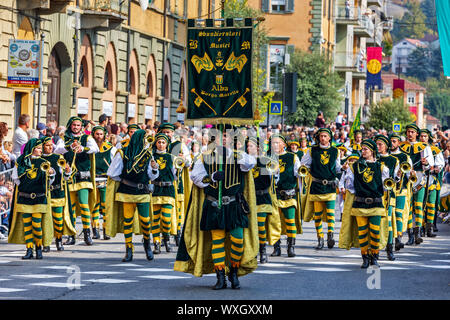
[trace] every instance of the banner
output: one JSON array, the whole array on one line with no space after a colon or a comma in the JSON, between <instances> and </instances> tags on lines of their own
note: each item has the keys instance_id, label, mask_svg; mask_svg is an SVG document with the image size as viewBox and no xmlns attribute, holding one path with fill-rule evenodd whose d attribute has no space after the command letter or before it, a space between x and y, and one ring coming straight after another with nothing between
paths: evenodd
<instances>
[{"instance_id":1,"label":"banner","mask_svg":"<svg viewBox=\"0 0 450 320\"><path fill-rule=\"evenodd\" d=\"M393 82L393 97L394 99L399 98L404 98L405 82L403 79L394 79Z\"/></svg>"},{"instance_id":2,"label":"banner","mask_svg":"<svg viewBox=\"0 0 450 320\"><path fill-rule=\"evenodd\" d=\"M356 130L360 130L361 120L360 121L361 113L361 107L359 107L357 114L354 120L351 128L349 133L349 137L352 141L354 138L354 133Z\"/></svg>"},{"instance_id":3,"label":"banner","mask_svg":"<svg viewBox=\"0 0 450 320\"><path fill-rule=\"evenodd\" d=\"M367 47L367 73L366 86L367 88L376 86L380 89L382 89L381 66L382 68L382 47Z\"/></svg>"},{"instance_id":4,"label":"banner","mask_svg":"<svg viewBox=\"0 0 450 320\"><path fill-rule=\"evenodd\" d=\"M33 40L19 40L9 39L9 45L7 74L7 87L16 87L37 88L39 87L40 55L40 42Z\"/></svg>"},{"instance_id":5,"label":"banner","mask_svg":"<svg viewBox=\"0 0 450 320\"><path fill-rule=\"evenodd\" d=\"M446 77L450 76L450 63L449 59L450 55L450 2L447 0L435 0L437 21L439 40L440 45L443 64L444 74Z\"/></svg>"},{"instance_id":6,"label":"banner","mask_svg":"<svg viewBox=\"0 0 450 320\"><path fill-rule=\"evenodd\" d=\"M188 28L187 53L188 101L186 119L186 123L192 123L196 121L203 121L210 124L228 123L233 124L249 124L253 122L252 77L252 27L238 28L234 27L212 28L193 28Z\"/></svg>"}]
</instances>

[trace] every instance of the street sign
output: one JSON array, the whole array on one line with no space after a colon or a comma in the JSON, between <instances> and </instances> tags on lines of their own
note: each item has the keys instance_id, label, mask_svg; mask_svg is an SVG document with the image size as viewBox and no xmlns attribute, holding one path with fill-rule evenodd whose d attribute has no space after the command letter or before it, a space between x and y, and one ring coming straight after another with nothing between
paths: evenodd
<instances>
[{"instance_id":1,"label":"street sign","mask_svg":"<svg viewBox=\"0 0 450 320\"><path fill-rule=\"evenodd\" d=\"M273 115L281 115L282 113L282 101L272 101L271 100L270 105L269 113Z\"/></svg>"},{"instance_id":2,"label":"street sign","mask_svg":"<svg viewBox=\"0 0 450 320\"><path fill-rule=\"evenodd\" d=\"M401 130L401 123L393 123L393 132L400 132Z\"/></svg>"},{"instance_id":3,"label":"street sign","mask_svg":"<svg viewBox=\"0 0 450 320\"><path fill-rule=\"evenodd\" d=\"M9 39L8 66L7 70L8 74L7 81L7 87L22 87L35 88L39 87L40 56L40 42L33 40L19 40Z\"/></svg>"}]
</instances>

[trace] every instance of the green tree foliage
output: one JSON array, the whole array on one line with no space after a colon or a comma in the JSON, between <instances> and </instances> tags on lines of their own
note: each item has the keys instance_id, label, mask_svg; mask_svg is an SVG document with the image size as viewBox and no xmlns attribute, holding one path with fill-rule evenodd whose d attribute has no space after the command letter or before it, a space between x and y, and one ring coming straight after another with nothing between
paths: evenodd
<instances>
[{"instance_id":1,"label":"green tree foliage","mask_svg":"<svg viewBox=\"0 0 450 320\"><path fill-rule=\"evenodd\" d=\"M287 69L287 72L295 72L298 74L297 87L297 112L288 115L287 122L289 124L305 125L312 126L319 111L323 111L324 115L326 119L334 119L337 113L340 109L343 96L337 91L343 86L344 82L338 74L331 71L332 61L325 56L315 52L309 53L296 49L290 59L290 64Z\"/></svg>"},{"instance_id":2,"label":"green tree foliage","mask_svg":"<svg viewBox=\"0 0 450 320\"><path fill-rule=\"evenodd\" d=\"M435 0L423 0L420 5L420 7L422 11L426 17L426 27L431 30L436 34L438 33L437 27L436 8L435 4Z\"/></svg>"},{"instance_id":3,"label":"green tree foliage","mask_svg":"<svg viewBox=\"0 0 450 320\"><path fill-rule=\"evenodd\" d=\"M420 80L420 81L424 81L431 76L432 71L430 65L431 51L427 48L419 47L409 54L408 59L408 63L409 67L405 75L414 77Z\"/></svg>"},{"instance_id":4,"label":"green tree foliage","mask_svg":"<svg viewBox=\"0 0 450 320\"><path fill-rule=\"evenodd\" d=\"M392 125L394 122L401 123L403 129L407 124L412 122L412 114L409 110L407 106L404 105L403 99L395 99L391 101L387 100L381 101L370 108L369 120L364 124L366 128L374 127L376 130L383 129L390 131L392 130Z\"/></svg>"},{"instance_id":5,"label":"green tree foliage","mask_svg":"<svg viewBox=\"0 0 450 320\"><path fill-rule=\"evenodd\" d=\"M447 120L447 116L450 116L450 80L446 79L442 74L440 78L430 78L425 82L420 84L427 88L427 92L425 96L424 106L429 109L431 114L435 117L440 120L443 126L450 126L450 124Z\"/></svg>"},{"instance_id":6,"label":"green tree foliage","mask_svg":"<svg viewBox=\"0 0 450 320\"><path fill-rule=\"evenodd\" d=\"M421 11L420 2L411 0L407 3L406 8L408 9L400 20L395 20L394 23L393 36L394 34L394 41L396 42L404 38L408 38L419 39L424 37L428 30L426 23L426 18L425 14Z\"/></svg>"}]
</instances>

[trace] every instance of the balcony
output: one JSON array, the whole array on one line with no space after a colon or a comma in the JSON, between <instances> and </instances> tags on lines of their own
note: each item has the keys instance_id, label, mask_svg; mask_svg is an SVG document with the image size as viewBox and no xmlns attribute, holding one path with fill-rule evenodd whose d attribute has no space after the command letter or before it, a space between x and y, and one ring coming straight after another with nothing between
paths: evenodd
<instances>
[{"instance_id":1,"label":"balcony","mask_svg":"<svg viewBox=\"0 0 450 320\"><path fill-rule=\"evenodd\" d=\"M359 21L361 17L361 12L359 7L346 7L343 5L339 5L338 7L336 19L336 24L347 25L359 25Z\"/></svg>"},{"instance_id":2,"label":"balcony","mask_svg":"<svg viewBox=\"0 0 450 320\"><path fill-rule=\"evenodd\" d=\"M359 36L368 38L373 37L374 33L374 25L372 21L366 16L363 15L361 19L359 21L359 26L355 26L354 29L354 34Z\"/></svg>"},{"instance_id":3,"label":"balcony","mask_svg":"<svg viewBox=\"0 0 450 320\"><path fill-rule=\"evenodd\" d=\"M383 21L383 29L387 31L392 31L394 23L393 25L393 16L389 16L388 18L387 16L387 20Z\"/></svg>"},{"instance_id":4,"label":"balcony","mask_svg":"<svg viewBox=\"0 0 450 320\"><path fill-rule=\"evenodd\" d=\"M120 0L79 0L79 6L83 11L81 17L81 29L88 29L99 28L112 29L118 27L122 22L128 18L127 14L127 5L119 4Z\"/></svg>"},{"instance_id":5,"label":"balcony","mask_svg":"<svg viewBox=\"0 0 450 320\"><path fill-rule=\"evenodd\" d=\"M383 0L367 0L367 6L373 6L371 5L376 6L381 8L382 6L383 8Z\"/></svg>"},{"instance_id":6,"label":"balcony","mask_svg":"<svg viewBox=\"0 0 450 320\"><path fill-rule=\"evenodd\" d=\"M39 14L44 15L50 14L58 12L63 12L67 5L68 5L73 1L69 0L17 0L17 8L20 10L28 10L37 9L39 10Z\"/></svg>"},{"instance_id":7,"label":"balcony","mask_svg":"<svg viewBox=\"0 0 450 320\"><path fill-rule=\"evenodd\" d=\"M372 36L372 37L366 39L366 44L369 45L377 46L381 46L383 39L383 27L384 26L380 25L376 28L375 35L375 37Z\"/></svg>"},{"instance_id":8,"label":"balcony","mask_svg":"<svg viewBox=\"0 0 450 320\"><path fill-rule=\"evenodd\" d=\"M352 72L352 77L359 79L366 79L366 61L362 55L351 52L343 51L337 51L335 54L335 58L334 63L335 71L340 72Z\"/></svg>"}]
</instances>

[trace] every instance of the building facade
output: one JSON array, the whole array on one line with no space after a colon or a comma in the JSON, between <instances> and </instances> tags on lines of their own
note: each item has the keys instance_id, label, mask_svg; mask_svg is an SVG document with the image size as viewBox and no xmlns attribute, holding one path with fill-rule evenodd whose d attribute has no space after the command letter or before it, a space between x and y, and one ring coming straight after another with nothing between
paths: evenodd
<instances>
[{"instance_id":1,"label":"building facade","mask_svg":"<svg viewBox=\"0 0 450 320\"><path fill-rule=\"evenodd\" d=\"M408 57L412 52L418 48L426 48L427 44L419 40L415 39L411 39L405 38L400 41L393 46L392 53L392 72L397 74L402 73L406 73L409 67Z\"/></svg>"},{"instance_id":2,"label":"building facade","mask_svg":"<svg viewBox=\"0 0 450 320\"><path fill-rule=\"evenodd\" d=\"M54 120L63 126L72 114L96 121L103 112L114 122L145 123L150 124L156 121L169 121L174 122L184 118L175 111L182 101L185 105L186 77L185 46L187 18L220 18L220 1L202 0L154 0L144 11L137 0L124 1L118 0L78 0L74 1L54 0L5 0L0 7L1 46L0 51L0 121L4 121L13 129L21 112L32 116L33 128L39 122ZM13 39L43 40L43 74L41 95L37 89L7 88L8 40Z\"/></svg>"}]
</instances>

